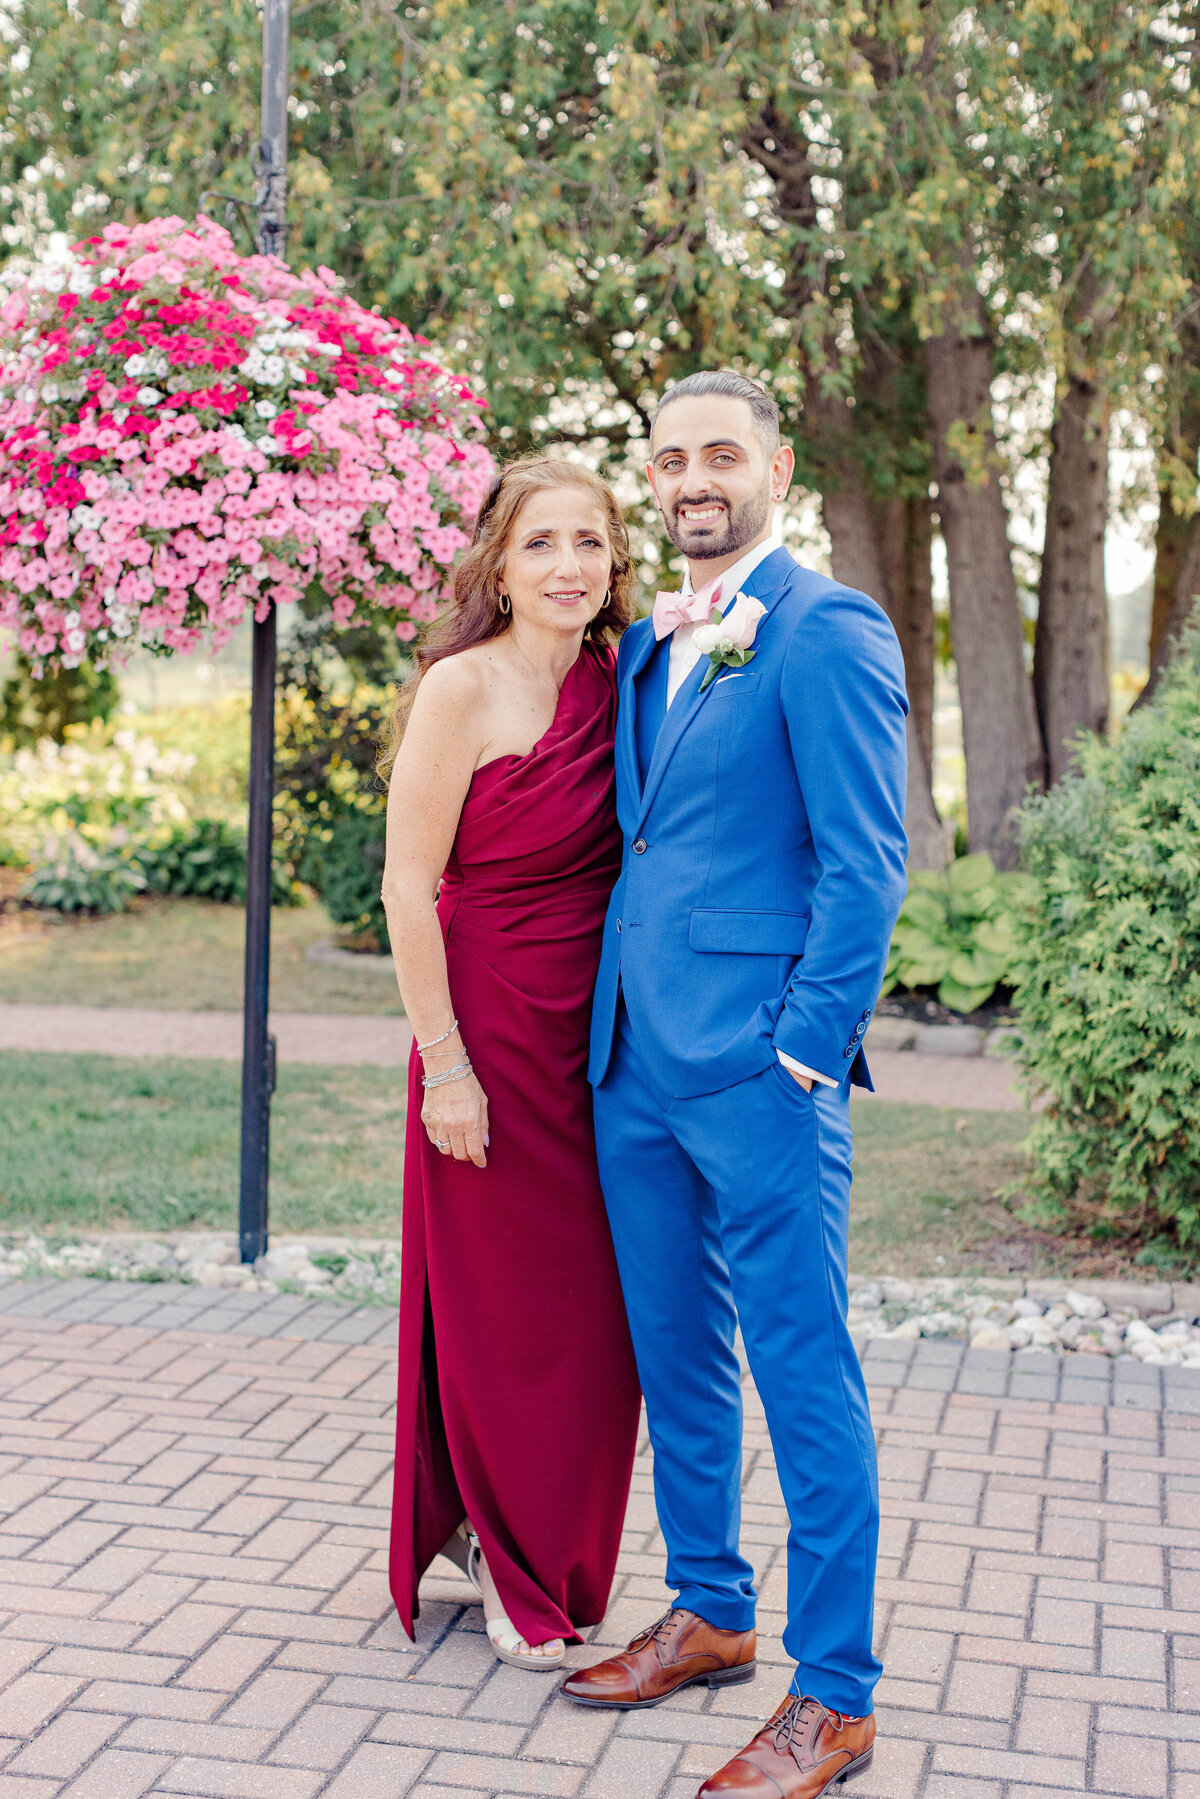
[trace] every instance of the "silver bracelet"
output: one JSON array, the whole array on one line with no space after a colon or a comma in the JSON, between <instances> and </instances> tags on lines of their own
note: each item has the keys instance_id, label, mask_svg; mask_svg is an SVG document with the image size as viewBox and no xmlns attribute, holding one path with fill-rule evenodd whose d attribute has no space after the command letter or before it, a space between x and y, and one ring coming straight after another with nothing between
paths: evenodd
<instances>
[{"instance_id":1,"label":"silver bracelet","mask_svg":"<svg viewBox=\"0 0 1200 1799\"><path fill-rule=\"evenodd\" d=\"M423 1054L448 1040L458 1028L458 1019L454 1018L450 1027L440 1036L424 1044L417 1044L416 1047L419 1054Z\"/></svg>"},{"instance_id":2,"label":"silver bracelet","mask_svg":"<svg viewBox=\"0 0 1200 1799\"><path fill-rule=\"evenodd\" d=\"M472 1065L465 1056L450 1069L428 1076L422 1075L422 1086L428 1090L465 1079L473 1073Z\"/></svg>"}]
</instances>

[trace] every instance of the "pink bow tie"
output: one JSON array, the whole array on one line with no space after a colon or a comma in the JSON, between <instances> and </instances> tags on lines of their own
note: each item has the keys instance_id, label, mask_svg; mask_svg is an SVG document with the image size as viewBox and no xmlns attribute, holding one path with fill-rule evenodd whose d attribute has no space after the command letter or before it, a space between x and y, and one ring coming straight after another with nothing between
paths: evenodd
<instances>
[{"instance_id":1,"label":"pink bow tie","mask_svg":"<svg viewBox=\"0 0 1200 1799\"><path fill-rule=\"evenodd\" d=\"M652 613L656 641L661 641L682 624L708 623L712 608L720 603L721 588L719 579L693 593L673 592L657 592Z\"/></svg>"}]
</instances>

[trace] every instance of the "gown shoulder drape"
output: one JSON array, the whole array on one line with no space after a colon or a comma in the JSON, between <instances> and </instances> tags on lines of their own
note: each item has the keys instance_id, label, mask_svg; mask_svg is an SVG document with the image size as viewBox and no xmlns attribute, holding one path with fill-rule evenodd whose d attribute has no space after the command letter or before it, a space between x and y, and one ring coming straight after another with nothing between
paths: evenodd
<instances>
[{"instance_id":1,"label":"gown shoulder drape","mask_svg":"<svg viewBox=\"0 0 1200 1799\"><path fill-rule=\"evenodd\" d=\"M476 771L466 799L438 901L453 1008L489 1105L490 1143L483 1171L434 1150L420 1121L419 1057L411 1056L403 1218L399 1391L390 1579L398 1614L412 1635L420 1576L465 1514L478 1532L503 1603L517 1630L531 1643L573 1637L605 1612L623 1523L640 1409L636 1372L597 1170L586 1062L591 1003L606 905L621 862L612 770L616 701L614 655L586 644L564 684L552 726L528 755L501 757Z\"/></svg>"}]
</instances>

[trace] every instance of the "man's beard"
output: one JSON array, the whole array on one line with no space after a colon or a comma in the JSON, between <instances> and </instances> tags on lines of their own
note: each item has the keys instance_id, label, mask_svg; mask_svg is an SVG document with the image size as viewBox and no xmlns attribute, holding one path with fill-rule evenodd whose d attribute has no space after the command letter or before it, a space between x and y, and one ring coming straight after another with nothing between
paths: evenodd
<instances>
[{"instance_id":1,"label":"man's beard","mask_svg":"<svg viewBox=\"0 0 1200 1799\"><path fill-rule=\"evenodd\" d=\"M693 562L720 558L733 554L751 544L761 536L769 520L772 501L769 478L759 491L736 507L719 494L692 496L676 502L669 519L665 518L667 532L673 544ZM690 526L679 518L680 507L714 504L725 508L722 517L698 526Z\"/></svg>"}]
</instances>

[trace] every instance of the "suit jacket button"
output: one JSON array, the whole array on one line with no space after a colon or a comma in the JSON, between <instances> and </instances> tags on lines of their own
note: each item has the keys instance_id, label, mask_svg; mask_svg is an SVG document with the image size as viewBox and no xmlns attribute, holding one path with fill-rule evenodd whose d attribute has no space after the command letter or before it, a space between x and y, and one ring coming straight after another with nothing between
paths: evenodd
<instances>
[{"instance_id":1,"label":"suit jacket button","mask_svg":"<svg viewBox=\"0 0 1200 1799\"><path fill-rule=\"evenodd\" d=\"M872 1015L872 1009L868 1007L864 1012L862 1016L862 1020L864 1024L868 1023Z\"/></svg>"},{"instance_id":2,"label":"suit jacket button","mask_svg":"<svg viewBox=\"0 0 1200 1799\"><path fill-rule=\"evenodd\" d=\"M645 838L640 838L632 844L633 853L640 855L645 853L648 846Z\"/></svg>"},{"instance_id":3,"label":"suit jacket button","mask_svg":"<svg viewBox=\"0 0 1200 1799\"><path fill-rule=\"evenodd\" d=\"M619 935L622 930L622 922L619 918L616 921L616 930Z\"/></svg>"},{"instance_id":4,"label":"suit jacket button","mask_svg":"<svg viewBox=\"0 0 1200 1799\"><path fill-rule=\"evenodd\" d=\"M856 1052L857 1045L852 1044L844 1050L844 1057L849 1058L853 1056Z\"/></svg>"}]
</instances>

